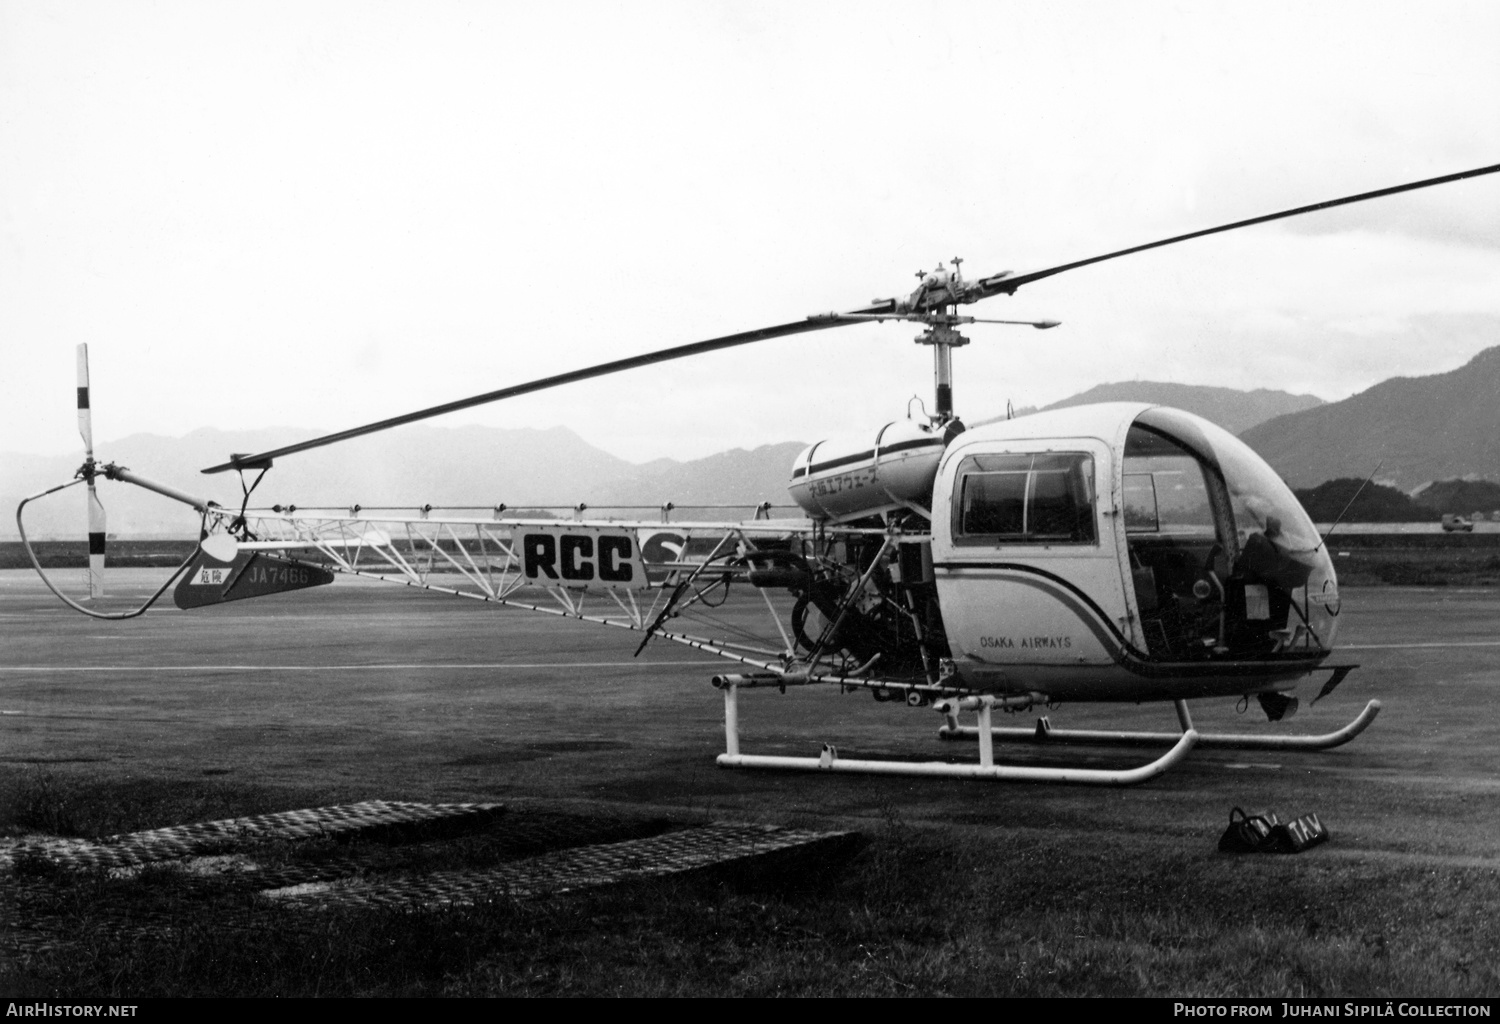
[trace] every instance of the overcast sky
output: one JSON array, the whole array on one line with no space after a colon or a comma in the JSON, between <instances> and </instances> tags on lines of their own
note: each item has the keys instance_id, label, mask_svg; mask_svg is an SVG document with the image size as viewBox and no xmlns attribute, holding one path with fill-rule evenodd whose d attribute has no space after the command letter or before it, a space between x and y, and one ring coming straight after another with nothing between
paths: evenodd
<instances>
[{"instance_id":1,"label":"overcast sky","mask_svg":"<svg viewBox=\"0 0 1500 1024\"><path fill-rule=\"evenodd\" d=\"M603 360L785 321L910 290L916 270L960 254L974 275L1037 268L1272 210L1500 161L1500 3L1465 3L681 3L50 3L3 0L0 20L0 451L75 452L73 346L91 344L98 445L131 433L289 425L332 430ZM1058 330L975 326L955 359L957 411L971 419L1062 398L1099 383L1132 379L1284 389L1338 400L1388 377L1450 370L1500 340L1500 175L1172 247L1062 275L970 309L978 316L1061 319ZM435 424L568 425L592 443L632 460L697 457L727 448L874 429L931 392L931 361L908 324L849 327L653 368L454 415Z\"/></svg>"}]
</instances>

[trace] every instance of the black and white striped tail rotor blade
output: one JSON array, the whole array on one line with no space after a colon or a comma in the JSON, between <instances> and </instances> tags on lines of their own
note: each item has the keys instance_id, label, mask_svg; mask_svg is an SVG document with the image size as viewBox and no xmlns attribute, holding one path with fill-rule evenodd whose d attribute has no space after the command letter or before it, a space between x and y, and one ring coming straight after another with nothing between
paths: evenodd
<instances>
[{"instance_id":1,"label":"black and white striped tail rotor blade","mask_svg":"<svg viewBox=\"0 0 1500 1024\"><path fill-rule=\"evenodd\" d=\"M103 574L105 565L107 524L105 511L98 497L95 486L92 480L87 483L89 553L88 577L90 597L96 599L104 596Z\"/></svg>"},{"instance_id":2,"label":"black and white striped tail rotor blade","mask_svg":"<svg viewBox=\"0 0 1500 1024\"><path fill-rule=\"evenodd\" d=\"M77 369L78 381L77 392L78 426L84 445L86 457L90 462L93 458L93 440L90 401L89 384L88 349L86 343L77 345Z\"/></svg>"},{"instance_id":3,"label":"black and white striped tail rotor blade","mask_svg":"<svg viewBox=\"0 0 1500 1024\"><path fill-rule=\"evenodd\" d=\"M98 497L95 482L91 475L86 482L88 522L88 581L90 598L97 599L104 596L103 573L105 565L107 528L105 511ZM94 457L87 344L79 344L77 348L78 381L77 398L79 430L85 447L86 462L91 468Z\"/></svg>"}]
</instances>

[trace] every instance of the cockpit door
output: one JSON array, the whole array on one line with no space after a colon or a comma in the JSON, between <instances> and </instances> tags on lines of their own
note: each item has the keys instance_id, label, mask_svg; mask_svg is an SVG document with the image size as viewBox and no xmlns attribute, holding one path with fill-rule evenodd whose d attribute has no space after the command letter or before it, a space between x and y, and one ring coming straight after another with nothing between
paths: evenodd
<instances>
[{"instance_id":1,"label":"cockpit door","mask_svg":"<svg viewBox=\"0 0 1500 1024\"><path fill-rule=\"evenodd\" d=\"M1167 660L1191 660L1224 647L1226 584L1238 552L1233 514L1227 486L1218 470L1168 434L1136 424L1130 428L1125 445L1122 472L1123 519L1130 576L1141 638L1152 657Z\"/></svg>"},{"instance_id":2,"label":"cockpit door","mask_svg":"<svg viewBox=\"0 0 1500 1024\"><path fill-rule=\"evenodd\" d=\"M1141 414L1128 430L1122 461L1123 522L1130 579L1141 640L1151 659L1169 661L1212 659L1249 660L1328 649L1337 612L1337 590L1323 544L1295 498L1267 466L1228 434L1176 411L1157 409Z\"/></svg>"},{"instance_id":3,"label":"cockpit door","mask_svg":"<svg viewBox=\"0 0 1500 1024\"><path fill-rule=\"evenodd\" d=\"M977 441L950 452L937 486L946 497L947 515L934 517L934 560L949 643L967 678L1001 687L1048 690L1058 674L1118 663L1129 613L1121 579L1122 548L1117 545L1115 467L1109 444L1095 438Z\"/></svg>"}]
</instances>

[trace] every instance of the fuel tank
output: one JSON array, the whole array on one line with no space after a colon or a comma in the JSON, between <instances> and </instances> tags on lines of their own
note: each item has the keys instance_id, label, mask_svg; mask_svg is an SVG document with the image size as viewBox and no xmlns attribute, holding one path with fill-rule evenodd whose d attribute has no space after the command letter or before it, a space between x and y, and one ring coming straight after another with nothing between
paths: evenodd
<instances>
[{"instance_id":1,"label":"fuel tank","mask_svg":"<svg viewBox=\"0 0 1500 1024\"><path fill-rule=\"evenodd\" d=\"M915 504L929 510L938 465L948 441L964 429L957 420L937 429L927 423L906 419L888 423L873 433L821 441L803 450L794 462L789 487L790 496L808 515L843 522Z\"/></svg>"}]
</instances>

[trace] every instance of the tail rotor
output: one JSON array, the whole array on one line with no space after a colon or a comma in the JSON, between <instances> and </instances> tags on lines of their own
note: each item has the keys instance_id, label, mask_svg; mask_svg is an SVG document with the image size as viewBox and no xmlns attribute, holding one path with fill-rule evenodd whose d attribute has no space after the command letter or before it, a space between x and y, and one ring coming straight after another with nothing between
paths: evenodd
<instances>
[{"instance_id":1,"label":"tail rotor","mask_svg":"<svg viewBox=\"0 0 1500 1024\"><path fill-rule=\"evenodd\" d=\"M85 485L88 517L88 601L97 601L105 596L103 577L106 560L107 521L104 508L98 497L96 483L99 477L135 486L189 506L202 517L202 531L208 533L210 516L221 511L216 503L145 478L116 463L99 464L94 454L87 345L81 343L77 348L77 398L78 424L86 455L83 466L66 482L23 498L16 508L16 527L27 555L45 586L67 606L92 618L108 620L130 619L144 614L190 567L203 550L222 561L233 561L237 553L235 539L225 533L213 534L207 547L196 547L159 587L136 608L120 611L103 611L98 606L91 608L70 596L49 577L27 533L24 514L28 504L81 483Z\"/></svg>"},{"instance_id":2,"label":"tail rotor","mask_svg":"<svg viewBox=\"0 0 1500 1024\"><path fill-rule=\"evenodd\" d=\"M105 511L98 497L93 471L95 463L94 457L87 344L78 344L77 350L78 384L77 391L78 423L86 454L85 466L88 520L88 581L90 599L98 599L104 596L103 574L106 560L107 521Z\"/></svg>"}]
</instances>

